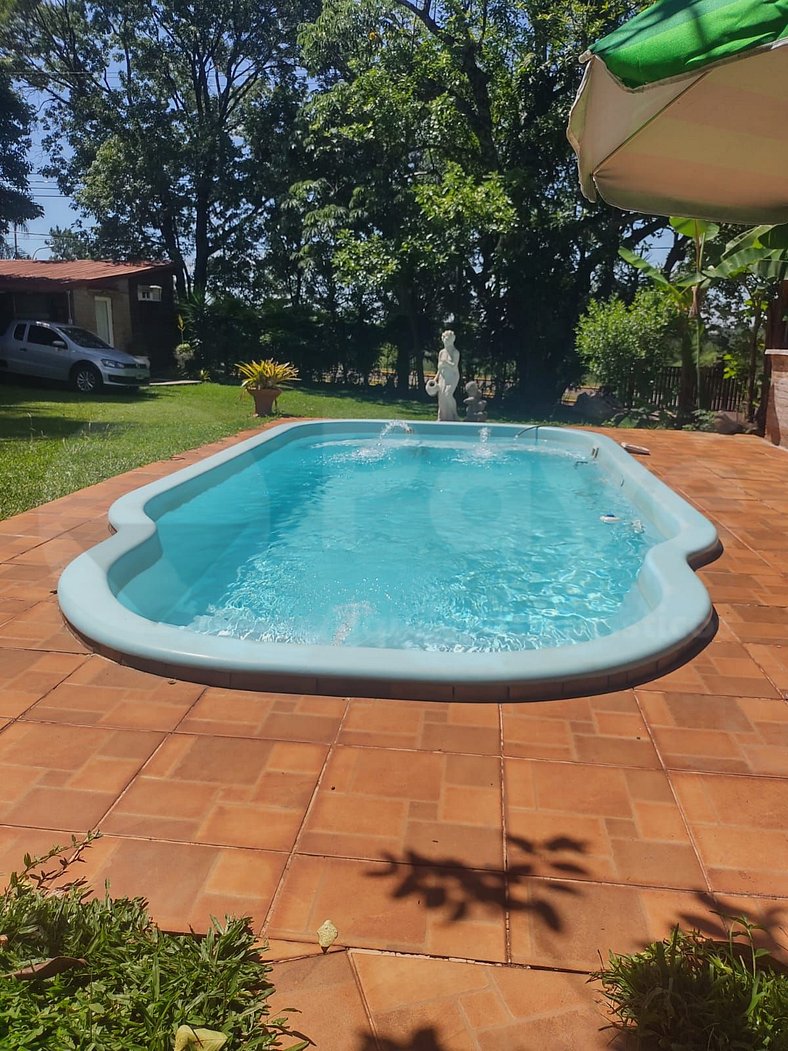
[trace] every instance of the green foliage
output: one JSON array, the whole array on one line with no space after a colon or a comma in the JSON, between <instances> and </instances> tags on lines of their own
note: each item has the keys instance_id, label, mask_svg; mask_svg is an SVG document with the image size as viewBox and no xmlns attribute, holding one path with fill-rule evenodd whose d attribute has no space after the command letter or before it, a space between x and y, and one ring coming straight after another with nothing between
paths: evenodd
<instances>
[{"instance_id":1,"label":"green foliage","mask_svg":"<svg viewBox=\"0 0 788 1051\"><path fill-rule=\"evenodd\" d=\"M611 387L622 399L648 400L655 375L672 360L676 353L675 333L677 314L675 303L659 289L640 289L629 306L616 297L606 301L592 300L585 315L579 321L576 333L576 347L582 362L600 384Z\"/></svg>"},{"instance_id":2,"label":"green foliage","mask_svg":"<svg viewBox=\"0 0 788 1051\"><path fill-rule=\"evenodd\" d=\"M236 364L237 373L242 377L241 387L248 390L257 390L279 388L284 388L289 383L298 379L298 369L288 363L281 363L271 359Z\"/></svg>"},{"instance_id":3,"label":"green foliage","mask_svg":"<svg viewBox=\"0 0 788 1051\"><path fill-rule=\"evenodd\" d=\"M80 841L73 837L71 849L59 847L38 859L25 856L23 870L12 874L0 901L0 927L6 939L0 947L0 1011L3 1051L77 1051L122 1048L126 1051L171 1051L176 1029L183 1024L217 1030L229 1036L225 1049L251 1051L286 1047L291 1051L308 1047L308 1041L292 1039L284 1019L269 1017L268 999L273 991L248 918L213 920L206 937L167 934L155 927L143 899L92 897L85 881L70 879L70 868L94 837ZM37 960L68 957L75 965L48 978L29 979L13 976Z\"/></svg>"},{"instance_id":4,"label":"green foliage","mask_svg":"<svg viewBox=\"0 0 788 1051\"><path fill-rule=\"evenodd\" d=\"M27 180L32 168L27 157L27 151L30 145L30 129L33 113L32 108L14 90L11 75L0 54L0 236L7 234L13 224L22 224L43 214L43 209L33 201L29 193ZM5 19L4 12L0 9L0 23Z\"/></svg>"},{"instance_id":5,"label":"green foliage","mask_svg":"<svg viewBox=\"0 0 788 1051\"><path fill-rule=\"evenodd\" d=\"M591 977L601 982L606 1000L613 1013L616 1027L637 1037L637 1046L662 1051L784 1051L788 1048L788 974L767 962L765 950L755 948L753 937L755 927L742 918L734 923L727 942L714 942L695 932L685 932L676 927L670 939L654 943L642 952L624 957L612 953L607 967Z\"/></svg>"},{"instance_id":6,"label":"green foliage","mask_svg":"<svg viewBox=\"0 0 788 1051\"><path fill-rule=\"evenodd\" d=\"M295 90L299 79L294 48L297 23L315 14L315 0L280 0L262 5L253 0L150 0L17 0L2 43L13 54L17 74L44 97L45 144L51 161L46 173L56 177L63 193L74 195L83 214L96 222L89 235L94 250L106 258L169 258L176 266L181 294L207 288L210 262L218 255L223 263L244 260L260 235L260 219L272 189L271 142L252 143L249 130L271 106L276 111L281 91Z\"/></svg>"}]
</instances>

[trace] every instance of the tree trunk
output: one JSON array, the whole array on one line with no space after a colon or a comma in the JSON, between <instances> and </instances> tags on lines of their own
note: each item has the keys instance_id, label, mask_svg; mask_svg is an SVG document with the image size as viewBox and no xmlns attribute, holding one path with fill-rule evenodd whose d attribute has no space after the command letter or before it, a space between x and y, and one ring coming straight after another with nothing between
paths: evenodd
<instances>
[{"instance_id":1,"label":"tree trunk","mask_svg":"<svg viewBox=\"0 0 788 1051\"><path fill-rule=\"evenodd\" d=\"M210 254L208 215L209 208L208 195L204 190L199 190L196 197L195 206L195 258L193 276L193 290L196 295L204 294L207 286L207 271Z\"/></svg>"},{"instance_id":2,"label":"tree trunk","mask_svg":"<svg viewBox=\"0 0 788 1051\"><path fill-rule=\"evenodd\" d=\"M748 422L753 422L755 413L755 394L758 359L758 340L763 317L760 302L757 295L753 297L755 304L755 311L750 336L750 342L748 368L746 418Z\"/></svg>"},{"instance_id":3,"label":"tree trunk","mask_svg":"<svg viewBox=\"0 0 788 1051\"><path fill-rule=\"evenodd\" d=\"M681 426L690 420L694 409L695 361L693 339L688 317L686 318L681 332L681 367L679 388L677 422L678 426Z\"/></svg>"}]
</instances>

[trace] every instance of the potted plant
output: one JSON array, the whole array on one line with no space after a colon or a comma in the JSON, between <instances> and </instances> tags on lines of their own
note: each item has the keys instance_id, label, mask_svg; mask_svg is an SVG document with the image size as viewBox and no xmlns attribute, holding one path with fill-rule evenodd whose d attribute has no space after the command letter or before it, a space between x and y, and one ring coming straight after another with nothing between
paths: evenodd
<instances>
[{"instance_id":1,"label":"potted plant","mask_svg":"<svg viewBox=\"0 0 788 1051\"><path fill-rule=\"evenodd\" d=\"M298 369L289 363L279 363L272 359L246 363L238 363L236 367L242 378L241 386L252 395L255 405L255 416L271 415L275 403L286 383L298 380Z\"/></svg>"}]
</instances>

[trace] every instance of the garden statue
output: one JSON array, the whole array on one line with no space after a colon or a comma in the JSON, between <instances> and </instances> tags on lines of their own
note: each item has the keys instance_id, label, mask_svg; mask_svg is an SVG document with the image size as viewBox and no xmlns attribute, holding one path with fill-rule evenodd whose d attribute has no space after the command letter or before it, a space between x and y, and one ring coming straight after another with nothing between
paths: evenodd
<instances>
[{"instance_id":1,"label":"garden statue","mask_svg":"<svg viewBox=\"0 0 788 1051\"><path fill-rule=\"evenodd\" d=\"M486 400L482 399L480 390L476 381L469 381L464 387L467 397L463 400L466 407L466 422L472 422L483 423L487 421L486 404Z\"/></svg>"},{"instance_id":2,"label":"garden statue","mask_svg":"<svg viewBox=\"0 0 788 1051\"><path fill-rule=\"evenodd\" d=\"M443 345L438 357L437 370L435 378L427 380L425 388L429 396L433 397L437 396L438 404L438 420L450 422L459 421L458 413L454 393L459 381L459 352L455 345L455 333L451 330L447 330L442 333L442 341Z\"/></svg>"}]
</instances>

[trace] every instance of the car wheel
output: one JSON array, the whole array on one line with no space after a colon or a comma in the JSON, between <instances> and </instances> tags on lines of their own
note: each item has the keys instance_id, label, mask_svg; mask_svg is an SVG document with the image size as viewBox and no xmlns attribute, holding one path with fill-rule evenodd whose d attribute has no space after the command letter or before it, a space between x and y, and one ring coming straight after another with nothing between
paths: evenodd
<instances>
[{"instance_id":1,"label":"car wheel","mask_svg":"<svg viewBox=\"0 0 788 1051\"><path fill-rule=\"evenodd\" d=\"M88 363L83 363L76 366L72 373L72 384L74 389L80 393L87 394L91 394L100 391L102 384L102 378L100 373L96 367Z\"/></svg>"}]
</instances>

